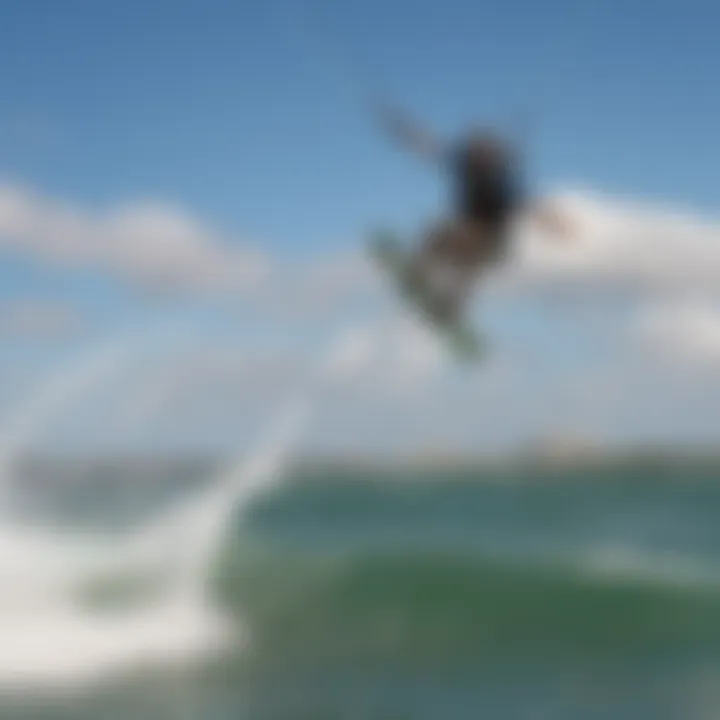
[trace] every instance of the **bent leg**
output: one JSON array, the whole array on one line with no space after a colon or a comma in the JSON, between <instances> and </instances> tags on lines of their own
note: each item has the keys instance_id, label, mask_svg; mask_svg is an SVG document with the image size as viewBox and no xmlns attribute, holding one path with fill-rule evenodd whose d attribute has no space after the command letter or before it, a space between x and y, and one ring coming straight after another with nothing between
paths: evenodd
<instances>
[{"instance_id":1,"label":"bent leg","mask_svg":"<svg viewBox=\"0 0 720 720\"><path fill-rule=\"evenodd\" d=\"M465 223L457 221L450 221L432 228L424 237L413 262L412 273L417 283L430 288L434 307L444 321L454 321L462 311L476 279L478 273L482 268L485 254L484 244L474 228Z\"/></svg>"}]
</instances>

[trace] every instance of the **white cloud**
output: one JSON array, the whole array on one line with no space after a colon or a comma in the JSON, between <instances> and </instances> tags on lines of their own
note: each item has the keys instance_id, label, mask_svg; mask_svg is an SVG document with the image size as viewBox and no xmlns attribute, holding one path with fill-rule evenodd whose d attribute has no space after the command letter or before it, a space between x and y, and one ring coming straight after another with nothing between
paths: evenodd
<instances>
[{"instance_id":1,"label":"white cloud","mask_svg":"<svg viewBox=\"0 0 720 720\"><path fill-rule=\"evenodd\" d=\"M309 308L320 308L331 305L344 298L348 298L360 293L378 289L379 279L374 267L368 261L367 256L360 251L356 253L340 253L314 261L300 276L300 290Z\"/></svg>"},{"instance_id":2,"label":"white cloud","mask_svg":"<svg viewBox=\"0 0 720 720\"><path fill-rule=\"evenodd\" d=\"M17 300L0 305L0 333L13 336L46 338L65 335L74 332L80 328L82 320L79 310L70 306L33 300Z\"/></svg>"},{"instance_id":3,"label":"white cloud","mask_svg":"<svg viewBox=\"0 0 720 720\"><path fill-rule=\"evenodd\" d=\"M380 395L389 399L408 398L426 391L431 383L440 375L447 364L447 353L442 341L431 331L413 318L396 317L377 324L358 328L334 349L331 355L329 366L333 375L353 388L374 398Z\"/></svg>"},{"instance_id":4,"label":"white cloud","mask_svg":"<svg viewBox=\"0 0 720 720\"><path fill-rule=\"evenodd\" d=\"M174 354L171 362L162 362L160 366L142 368L128 390L121 393L119 413L124 421L133 424L154 422L158 420L171 420L173 416L192 420L206 413L218 416L237 416L250 407L254 412L258 403L267 402L276 396L289 393L307 376L306 365L302 356L230 347L204 345L198 350Z\"/></svg>"},{"instance_id":5,"label":"white cloud","mask_svg":"<svg viewBox=\"0 0 720 720\"><path fill-rule=\"evenodd\" d=\"M576 229L576 236L568 243L548 243L525 228L518 243L515 262L502 273L503 281L511 291L528 292L550 286L570 287L577 292L615 291L622 287L642 292L676 290L714 290L720 285L720 223L699 220L690 215L640 203L604 197L587 192L558 194L554 199L556 206L570 218Z\"/></svg>"},{"instance_id":6,"label":"white cloud","mask_svg":"<svg viewBox=\"0 0 720 720\"><path fill-rule=\"evenodd\" d=\"M638 317L636 326L638 335L659 351L688 360L708 363L720 369L720 304L707 301L690 299L653 304L641 310Z\"/></svg>"},{"instance_id":7,"label":"white cloud","mask_svg":"<svg viewBox=\"0 0 720 720\"><path fill-rule=\"evenodd\" d=\"M569 302L574 298L586 297L595 299L629 297L635 300L664 293L702 292L713 293L720 287L720 223L649 204L583 191L557 192L550 200L573 224L574 234L568 242L554 242L543 237L521 222L509 261L482 278L478 290L481 297L515 298L531 301L535 298L558 296ZM267 304L295 313L312 316L337 307L342 301L357 297L373 297L380 291L393 301L393 291L368 260L361 240L357 252L315 259L287 270L276 277L277 282L267 288Z\"/></svg>"},{"instance_id":8,"label":"white cloud","mask_svg":"<svg viewBox=\"0 0 720 720\"><path fill-rule=\"evenodd\" d=\"M281 326L269 311L278 310L281 322L297 314L319 331L324 312L342 313L348 299L385 297L379 324L361 329L337 359L339 375L347 374L347 383L332 398L340 407L337 417L363 411L381 423L384 412L405 416L417 443L434 422L446 436L462 435L480 446L492 435L542 432L544 424L603 426L609 434L660 416L658 388L674 388L674 398L699 394L696 368L720 368L720 268L720 227L664 210L582 193L559 195L556 199L577 222L578 233L575 245L552 245L526 232L520 234L514 260L487 278L488 285L479 289L479 302L531 307L551 293L560 293L566 307L577 308L568 325L557 321L559 313L537 333L520 324L512 330L527 340L515 347L493 335L490 349L502 359L452 383L445 369L454 366L441 339L410 318L408 311L363 256L363 251L304 259L302 265L284 266L281 258L260 256L233 245L176 209L138 203L97 217L9 187L0 188L0 246L48 262L97 268L152 287L172 286L193 291L217 287L227 291L254 286L259 321L280 336ZM273 359L249 339L250 345L230 352L205 343L193 356L174 358L168 368L125 396L124 421L153 429L156 424L211 423L245 410L249 415L277 390L302 382L312 363L306 347ZM586 296L616 306L603 317L604 327L592 325L578 300ZM571 344L554 352L577 331L593 336L592 350L570 364ZM6 318L7 327L43 325L28 309ZM601 341L618 346L593 357ZM679 357L696 362L689 373L687 364L666 361ZM258 292L252 280L265 279ZM388 308L396 308L398 317L388 317Z\"/></svg>"},{"instance_id":9,"label":"white cloud","mask_svg":"<svg viewBox=\"0 0 720 720\"><path fill-rule=\"evenodd\" d=\"M87 269L112 275L146 292L183 291L190 293L214 293L230 297L249 292L267 313L312 318L336 309L345 301L365 295L378 285L378 277L364 256L364 249L287 263L268 252L223 236L177 206L155 202L134 202L97 213L11 183L0 183L0 252L20 255L38 264L61 270Z\"/></svg>"},{"instance_id":10,"label":"white cloud","mask_svg":"<svg viewBox=\"0 0 720 720\"><path fill-rule=\"evenodd\" d=\"M243 433L264 420L268 409L298 394L317 388L318 411L349 419L358 414L380 415L390 408L410 410L440 380L443 367L443 350L434 338L420 328L403 321L349 329L323 357L316 352L279 350L275 347L264 348L220 345L206 342L191 345L183 352L174 351L170 363L158 356L156 363L141 368L103 399L105 422L113 424L113 431L120 434L129 432L145 441L157 435L176 434L183 437L206 437L210 428L223 437L231 436L236 444L244 442ZM314 387L313 380L318 370L325 381Z\"/></svg>"},{"instance_id":11,"label":"white cloud","mask_svg":"<svg viewBox=\"0 0 720 720\"><path fill-rule=\"evenodd\" d=\"M311 254L293 262L283 262L277 257L272 263L273 272L269 280L254 297L258 305L268 318L291 318L305 322L309 320L318 322L345 311L357 301L361 301L378 296L378 292L386 292L388 288L361 249L318 256Z\"/></svg>"},{"instance_id":12,"label":"white cloud","mask_svg":"<svg viewBox=\"0 0 720 720\"><path fill-rule=\"evenodd\" d=\"M234 292L254 288L268 309L311 316L337 307L342 301L389 289L366 258L364 245L359 241L357 251L313 258L283 266L281 259L229 240L205 226L178 207L156 203L134 203L102 213L94 213L11 184L0 184L0 249L24 254L36 261L57 266L90 268L118 275L130 282L156 289L171 288L198 291L213 290ZM557 193L552 201L576 224L577 232L572 243L549 243L521 226L512 261L486 277L487 291L520 296L551 292L612 293L629 289L635 292L717 288L720 284L720 225L646 205L578 191Z\"/></svg>"},{"instance_id":13,"label":"white cloud","mask_svg":"<svg viewBox=\"0 0 720 720\"><path fill-rule=\"evenodd\" d=\"M93 214L50 199L10 184L0 185L0 249L23 254L38 262L69 267L87 267L116 274L131 282L156 287L198 290L212 289L239 290L255 284L267 274L267 258L225 239L202 225L178 208L152 203L137 203L101 214Z\"/></svg>"}]
</instances>

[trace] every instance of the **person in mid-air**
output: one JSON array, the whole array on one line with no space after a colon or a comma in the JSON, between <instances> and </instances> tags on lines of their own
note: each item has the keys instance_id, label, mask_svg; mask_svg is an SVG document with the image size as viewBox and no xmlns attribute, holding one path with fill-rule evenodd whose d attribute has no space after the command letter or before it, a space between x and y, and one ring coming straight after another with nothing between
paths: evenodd
<instances>
[{"instance_id":1,"label":"person in mid-air","mask_svg":"<svg viewBox=\"0 0 720 720\"><path fill-rule=\"evenodd\" d=\"M393 136L416 153L448 170L453 186L453 207L450 216L427 231L413 257L412 266L413 277L419 281L429 281L436 289L436 309L443 321L452 321L458 318L476 281L484 269L502 260L507 253L513 223L522 214L541 226L544 231L558 237L568 237L567 224L554 210L540 202L530 202L526 194L516 154L510 144L490 130L475 130L457 143L442 143L424 130L387 108L381 108L384 123Z\"/></svg>"}]
</instances>

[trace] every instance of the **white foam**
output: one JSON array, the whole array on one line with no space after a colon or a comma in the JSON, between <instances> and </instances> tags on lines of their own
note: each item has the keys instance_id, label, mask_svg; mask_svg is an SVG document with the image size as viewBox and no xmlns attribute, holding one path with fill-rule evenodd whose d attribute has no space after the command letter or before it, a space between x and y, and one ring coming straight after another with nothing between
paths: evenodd
<instances>
[{"instance_id":1,"label":"white foam","mask_svg":"<svg viewBox=\"0 0 720 720\"><path fill-rule=\"evenodd\" d=\"M137 673L145 667L189 662L203 654L221 650L230 642L236 643L233 629L219 617L210 613L203 606L159 604L149 609L135 610L131 614L106 616L69 608L48 613L17 617L3 613L0 617L0 687L3 692L24 692L30 689L60 689L64 691L124 673Z\"/></svg>"},{"instance_id":2,"label":"white foam","mask_svg":"<svg viewBox=\"0 0 720 720\"><path fill-rule=\"evenodd\" d=\"M208 571L231 516L248 504L257 493L276 482L309 421L317 393L324 382L345 378L357 363L357 343L350 338L333 345L321 359L318 378L311 380L305 393L284 406L270 418L268 429L254 446L253 451L234 462L205 491L160 516L128 538L112 541L98 537L73 537L67 534L0 524L0 688L4 692L74 687L141 670L148 665L193 661L232 644L237 647L239 628L220 615L208 597ZM51 383L48 398L41 393L20 412L20 423L0 441L0 468L8 472L16 453L46 417L89 387L88 375L107 377L107 370L119 366L119 356L113 351L96 352L69 375L60 375ZM164 578L160 591L141 605L102 613L78 602L81 587L101 575L107 577L142 571Z\"/></svg>"}]
</instances>

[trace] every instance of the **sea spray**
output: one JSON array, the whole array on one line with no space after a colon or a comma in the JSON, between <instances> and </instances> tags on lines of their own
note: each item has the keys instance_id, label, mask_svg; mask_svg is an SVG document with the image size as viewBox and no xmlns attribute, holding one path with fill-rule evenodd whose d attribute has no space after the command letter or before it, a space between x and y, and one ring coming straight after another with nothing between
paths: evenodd
<instances>
[{"instance_id":1,"label":"sea spray","mask_svg":"<svg viewBox=\"0 0 720 720\"><path fill-rule=\"evenodd\" d=\"M16 457L49 420L126 367L135 354L147 348L147 340L165 336L156 328L143 328L110 336L92 345L69 363L52 372L50 378L8 414L0 444L0 633L0 686L4 692L21 692L28 686L60 684L63 688L74 682L89 680L113 668L181 655L184 648L196 647L199 635L208 636L206 624L186 612L180 617L161 608L129 617L112 618L101 617L78 606L74 591L83 578L102 568L128 561L123 546L98 538L81 538L47 528L32 528L15 523L9 505L9 494Z\"/></svg>"},{"instance_id":2,"label":"sea spray","mask_svg":"<svg viewBox=\"0 0 720 720\"><path fill-rule=\"evenodd\" d=\"M55 687L63 689L142 669L147 664L195 660L236 640L233 628L218 614L207 594L208 572L231 516L247 507L252 498L279 479L291 453L301 437L326 386L352 377L373 351L372 331L354 329L329 345L303 391L273 414L266 430L251 452L238 459L199 495L165 513L140 530L118 541L96 537L74 538L64 533L23 529L6 524L0 527L0 577L6 602L0 605L0 689L20 692L29 687ZM69 372L60 372L17 413L11 415L11 431L0 445L0 467L5 470L4 487L10 482L9 470L16 454L48 416L84 393L123 364L122 343L116 339L93 352ZM149 604L106 612L84 606L77 598L78 587L96 573L161 572L173 553L177 559L175 576L168 579L163 592ZM15 600L11 603L5 589L13 587Z\"/></svg>"},{"instance_id":3,"label":"sea spray","mask_svg":"<svg viewBox=\"0 0 720 720\"><path fill-rule=\"evenodd\" d=\"M112 555L99 539L73 539L47 528L32 528L16 523L10 508L10 489L13 478L13 467L19 454L43 427L60 413L121 371L140 353L147 348L147 340L163 338L174 326L167 324L159 328L153 325L112 334L74 354L72 360L53 370L49 377L7 414L0 438L0 585L0 609L31 613L40 608L64 606L72 599L68 589L93 568L106 564Z\"/></svg>"},{"instance_id":4,"label":"sea spray","mask_svg":"<svg viewBox=\"0 0 720 720\"><path fill-rule=\"evenodd\" d=\"M189 528L190 548L186 555L180 595L188 598L203 592L210 582L209 575L213 558L221 543L221 536L228 526L230 518L244 511L248 505L260 492L269 490L281 477L284 468L312 418L313 411L328 387L347 380L367 363L374 350L374 335L370 326L348 329L332 342L307 380L305 389L281 406L280 410L273 413L266 429L253 446L256 450L231 462L222 475L213 481L203 497L185 508L185 514L194 516L192 522L166 521L165 527L173 525Z\"/></svg>"}]
</instances>

